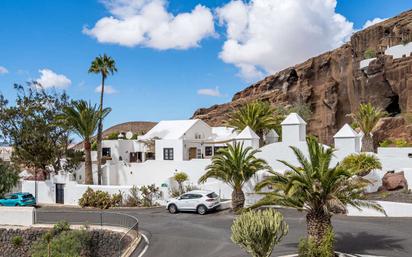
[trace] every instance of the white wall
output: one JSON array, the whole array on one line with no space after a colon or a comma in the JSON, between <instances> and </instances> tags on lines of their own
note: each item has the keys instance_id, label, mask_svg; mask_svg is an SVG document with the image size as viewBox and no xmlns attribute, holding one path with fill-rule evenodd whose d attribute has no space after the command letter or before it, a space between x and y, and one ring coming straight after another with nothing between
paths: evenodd
<instances>
[{"instance_id":1,"label":"white wall","mask_svg":"<svg viewBox=\"0 0 412 257\"><path fill-rule=\"evenodd\" d=\"M375 201L382 206L386 213L388 217L412 217L412 204L402 203L383 201ZM386 216L384 214L373 209L364 208L360 211L357 209L352 207L348 207L348 216L356 216L377 217L382 217Z\"/></svg>"},{"instance_id":2,"label":"white wall","mask_svg":"<svg viewBox=\"0 0 412 257\"><path fill-rule=\"evenodd\" d=\"M0 224L3 225L9 225L26 226L30 226L34 224L34 208L32 207L0 207L0 213L1 211L0 220Z\"/></svg>"},{"instance_id":3,"label":"white wall","mask_svg":"<svg viewBox=\"0 0 412 257\"><path fill-rule=\"evenodd\" d=\"M392 55L394 59L403 57L403 55L406 55L406 57L409 57L412 51L412 42L409 43L405 45L401 44L399 45L393 46L389 48L385 51L385 55Z\"/></svg>"},{"instance_id":4,"label":"white wall","mask_svg":"<svg viewBox=\"0 0 412 257\"><path fill-rule=\"evenodd\" d=\"M346 156L350 154L360 152L360 137L355 137L351 138L336 138L334 139L335 147L336 151L335 154L339 159L343 159Z\"/></svg>"},{"instance_id":5,"label":"white wall","mask_svg":"<svg viewBox=\"0 0 412 257\"><path fill-rule=\"evenodd\" d=\"M55 184L50 181L38 181L37 184L37 200L36 198L37 203L48 204L54 204L55 202L56 190ZM28 192L35 196L35 181L31 181L25 180L23 181L22 182L22 192Z\"/></svg>"},{"instance_id":6,"label":"white wall","mask_svg":"<svg viewBox=\"0 0 412 257\"><path fill-rule=\"evenodd\" d=\"M282 125L282 141L285 143L291 144L295 144L306 140L306 125L302 124L292 124L290 125Z\"/></svg>"},{"instance_id":7,"label":"white wall","mask_svg":"<svg viewBox=\"0 0 412 257\"><path fill-rule=\"evenodd\" d=\"M174 161L182 161L183 159L183 140L179 139L177 140L156 140L155 143L155 159L158 160L163 160L163 149L166 148L173 148L174 150Z\"/></svg>"}]
</instances>

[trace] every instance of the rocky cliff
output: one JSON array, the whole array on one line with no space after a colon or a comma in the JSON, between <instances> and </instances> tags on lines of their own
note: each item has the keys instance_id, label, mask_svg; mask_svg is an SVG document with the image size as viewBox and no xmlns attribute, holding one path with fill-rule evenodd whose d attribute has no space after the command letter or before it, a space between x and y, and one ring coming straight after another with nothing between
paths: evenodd
<instances>
[{"instance_id":1,"label":"rocky cliff","mask_svg":"<svg viewBox=\"0 0 412 257\"><path fill-rule=\"evenodd\" d=\"M379 125L375 133L375 140L379 141L386 137L394 139L400 136L412 141L412 125L409 125L407 117L412 113L412 57L409 53L398 58L384 53L388 48L399 45L403 46L412 41L412 9L399 15L354 34L349 42L334 50L323 54L269 76L234 95L231 102L206 108L198 109L192 117L202 119L212 125L220 125L231 110L256 99L266 100L275 106L281 105L285 106L290 105L298 101L310 105L313 114L308 123L308 132L317 136L325 143L330 144L333 140L333 136L344 123L350 123L350 119L346 115L356 110L361 102L370 102L388 111L392 117L385 118ZM364 59L367 52L377 57L362 69L359 63Z\"/></svg>"}]
</instances>

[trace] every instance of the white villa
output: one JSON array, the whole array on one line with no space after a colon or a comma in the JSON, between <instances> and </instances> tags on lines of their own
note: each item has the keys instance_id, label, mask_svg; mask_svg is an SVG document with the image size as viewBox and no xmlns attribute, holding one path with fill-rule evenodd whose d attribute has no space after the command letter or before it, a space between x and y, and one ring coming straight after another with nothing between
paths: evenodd
<instances>
[{"instance_id":1,"label":"white villa","mask_svg":"<svg viewBox=\"0 0 412 257\"><path fill-rule=\"evenodd\" d=\"M38 182L38 202L43 203L60 203L76 205L79 199L88 186L115 194L121 191L126 194L133 185L139 186L155 184L162 189L166 201L170 190L176 184L172 177L176 171L183 171L189 175L189 184L195 185L203 189L213 190L226 199L231 198L231 188L219 181L210 178L205 184L197 185L198 178L203 175L207 166L211 163L211 159L218 149L234 142L241 142L245 145L261 151L256 156L265 159L273 169L280 172L285 171L286 167L276 160L283 160L297 164L295 157L289 146L294 145L307 154L306 137L306 123L297 113L291 113L282 123L282 141L273 129L264 137L265 145L259 149L259 136L247 126L241 133L227 127L211 127L200 119L188 120L162 121L145 134L133 140L131 133L126 131L120 134L118 140L104 140L102 144L102 150L105 161L103 168L103 185L84 185L84 165L72 174L59 173L47 181ZM379 148L377 154L383 165L383 171L374 171L370 176L375 183L369 190L376 190L380 185L382 177L387 170L405 170L408 181L412 181L412 169L407 167L412 167L412 148ZM360 152L361 146L361 136L346 123L337 133L334 137L336 152L333 162L337 163L349 154ZM256 199L253 193L254 184L266 175L262 172L256 175L245 187L247 203L253 203ZM22 181L22 190L34 193L34 181ZM94 181L97 181L96 165L93 166Z\"/></svg>"}]
</instances>

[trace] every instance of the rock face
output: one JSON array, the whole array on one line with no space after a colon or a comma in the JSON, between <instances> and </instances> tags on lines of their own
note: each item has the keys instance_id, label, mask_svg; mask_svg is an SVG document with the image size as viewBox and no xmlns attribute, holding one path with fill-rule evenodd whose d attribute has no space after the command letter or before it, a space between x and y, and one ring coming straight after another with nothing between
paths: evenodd
<instances>
[{"instance_id":1,"label":"rock face","mask_svg":"<svg viewBox=\"0 0 412 257\"><path fill-rule=\"evenodd\" d=\"M386 110L394 117L404 114L412 113L412 56L404 56L398 59L385 54L385 49L412 41L412 9L398 16L375 25L354 34L349 42L334 50L310 59L305 62L281 71L262 80L235 94L230 103L199 109L194 113L193 118L200 118L212 125L221 125L231 110L256 99L269 101L273 106L287 106L298 102L310 105L313 114L308 123L308 132L319 137L323 143L331 144L335 133L345 123L350 123L350 119L346 115L356 110L361 102L369 102ZM360 61L365 59L366 50L375 52L376 58L366 68L360 69ZM386 119L387 128L393 122L399 123L403 119L403 126L408 126L407 122L401 117ZM395 137L395 132L386 131L384 136ZM412 139L411 134L408 139Z\"/></svg>"},{"instance_id":2,"label":"rock face","mask_svg":"<svg viewBox=\"0 0 412 257\"><path fill-rule=\"evenodd\" d=\"M391 191L401 189L408 189L408 184L403 171L400 172L393 173L389 173L391 172L386 173L382 179L382 187L378 190L381 191Z\"/></svg>"}]
</instances>

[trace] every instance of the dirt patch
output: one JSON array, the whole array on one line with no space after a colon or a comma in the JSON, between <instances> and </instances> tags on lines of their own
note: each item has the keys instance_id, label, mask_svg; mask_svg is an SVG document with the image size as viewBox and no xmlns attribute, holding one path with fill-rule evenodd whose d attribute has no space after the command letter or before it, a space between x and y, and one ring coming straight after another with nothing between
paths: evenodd
<instances>
[{"instance_id":1,"label":"dirt patch","mask_svg":"<svg viewBox=\"0 0 412 257\"><path fill-rule=\"evenodd\" d=\"M395 191L387 191L371 193L367 194L366 197L367 200L371 200L388 201L406 203L412 203L412 194L411 190L399 190Z\"/></svg>"}]
</instances>

